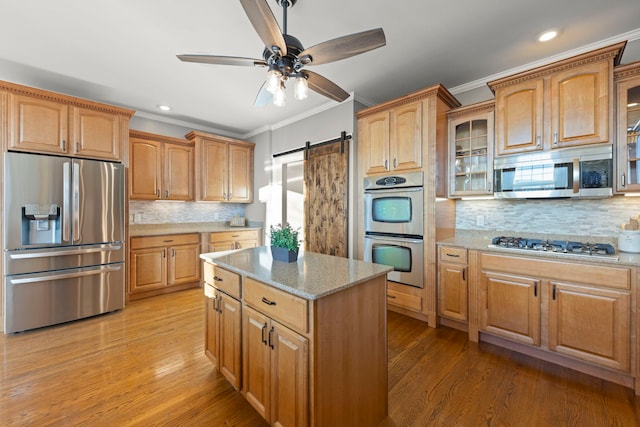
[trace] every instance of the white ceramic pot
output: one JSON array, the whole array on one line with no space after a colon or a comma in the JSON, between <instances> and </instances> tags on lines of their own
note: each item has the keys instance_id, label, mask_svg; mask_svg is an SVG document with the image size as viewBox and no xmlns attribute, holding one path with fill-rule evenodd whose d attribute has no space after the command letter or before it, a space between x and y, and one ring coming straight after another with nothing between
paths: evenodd
<instances>
[{"instance_id":1,"label":"white ceramic pot","mask_svg":"<svg viewBox=\"0 0 640 427\"><path fill-rule=\"evenodd\" d=\"M640 253L640 231L632 230L621 230L618 240L618 248L620 251L634 253Z\"/></svg>"}]
</instances>

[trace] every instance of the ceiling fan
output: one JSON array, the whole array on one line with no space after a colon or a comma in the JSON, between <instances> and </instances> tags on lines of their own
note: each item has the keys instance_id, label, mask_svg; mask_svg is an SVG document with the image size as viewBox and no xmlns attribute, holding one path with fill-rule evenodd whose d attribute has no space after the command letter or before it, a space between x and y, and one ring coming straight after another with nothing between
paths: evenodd
<instances>
[{"instance_id":1,"label":"ceiling fan","mask_svg":"<svg viewBox=\"0 0 640 427\"><path fill-rule=\"evenodd\" d=\"M280 28L266 0L240 0L242 7L265 46L261 59L197 54L176 55L181 61L223 65L268 67L267 79L260 89L254 104L260 107L271 102L279 106L285 105L286 96L284 91L287 80L294 79L294 94L296 99L306 99L309 88L320 94L341 103L350 95L333 82L322 76L306 69L307 66L329 63L351 57L384 46L386 42L384 32L381 28L360 32L323 42L306 49L298 39L287 33L287 9L294 6L298 0L274 0L283 8L283 32Z\"/></svg>"}]
</instances>

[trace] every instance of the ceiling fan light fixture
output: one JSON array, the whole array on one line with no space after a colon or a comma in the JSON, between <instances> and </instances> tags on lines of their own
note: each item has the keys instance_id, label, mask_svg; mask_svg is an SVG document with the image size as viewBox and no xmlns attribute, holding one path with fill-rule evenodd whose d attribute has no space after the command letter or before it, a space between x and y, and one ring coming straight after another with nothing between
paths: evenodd
<instances>
[{"instance_id":1,"label":"ceiling fan light fixture","mask_svg":"<svg viewBox=\"0 0 640 427\"><path fill-rule=\"evenodd\" d=\"M282 75L280 71L272 67L267 73L266 84L266 90L274 95L279 90L281 83L281 79Z\"/></svg>"},{"instance_id":2,"label":"ceiling fan light fixture","mask_svg":"<svg viewBox=\"0 0 640 427\"><path fill-rule=\"evenodd\" d=\"M296 79L294 86L294 98L297 100L302 100L308 98L308 85L307 80L304 75L299 75Z\"/></svg>"},{"instance_id":3,"label":"ceiling fan light fixture","mask_svg":"<svg viewBox=\"0 0 640 427\"><path fill-rule=\"evenodd\" d=\"M280 81L280 85L279 83L278 88L273 94L273 105L280 107L285 106L286 104L286 96L284 82Z\"/></svg>"}]
</instances>

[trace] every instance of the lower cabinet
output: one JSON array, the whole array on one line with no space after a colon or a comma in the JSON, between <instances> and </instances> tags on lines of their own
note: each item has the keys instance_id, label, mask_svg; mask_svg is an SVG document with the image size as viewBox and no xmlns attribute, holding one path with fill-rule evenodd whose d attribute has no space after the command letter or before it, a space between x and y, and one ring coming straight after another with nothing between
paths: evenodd
<instances>
[{"instance_id":1,"label":"lower cabinet","mask_svg":"<svg viewBox=\"0 0 640 427\"><path fill-rule=\"evenodd\" d=\"M479 330L491 334L597 365L625 372L631 372L631 272L630 268L580 264L486 254L481 254L478 287Z\"/></svg>"},{"instance_id":2,"label":"lower cabinet","mask_svg":"<svg viewBox=\"0 0 640 427\"><path fill-rule=\"evenodd\" d=\"M440 246L439 251L438 278L438 315L442 317L465 323L468 321L468 298L467 279L468 275L467 270L467 249L458 247Z\"/></svg>"},{"instance_id":3,"label":"lower cabinet","mask_svg":"<svg viewBox=\"0 0 640 427\"><path fill-rule=\"evenodd\" d=\"M308 395L307 391L308 365L308 339L281 325L274 320L252 308L245 306L243 310L244 351L243 356L243 394L247 400L271 425L282 426L308 426Z\"/></svg>"},{"instance_id":4,"label":"lower cabinet","mask_svg":"<svg viewBox=\"0 0 640 427\"><path fill-rule=\"evenodd\" d=\"M135 299L199 286L200 276L200 263L199 259L200 247L200 235L196 233L188 234L134 237L130 238L130 249L129 258L130 264L129 287L130 298Z\"/></svg>"}]
</instances>

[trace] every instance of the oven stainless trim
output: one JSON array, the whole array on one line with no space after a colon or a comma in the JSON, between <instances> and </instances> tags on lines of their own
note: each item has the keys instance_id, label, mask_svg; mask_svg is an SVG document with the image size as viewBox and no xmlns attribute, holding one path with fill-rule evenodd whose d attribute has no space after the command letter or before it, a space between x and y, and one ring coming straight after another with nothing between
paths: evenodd
<instances>
[{"instance_id":1,"label":"oven stainless trim","mask_svg":"<svg viewBox=\"0 0 640 427\"><path fill-rule=\"evenodd\" d=\"M392 271L388 273L387 278L391 281L419 288L424 288L424 241L421 239L374 235L368 234L364 236L364 261L373 262L372 257L372 251L374 242L383 243L407 247L411 249L412 257L412 272L404 272Z\"/></svg>"}]
</instances>

